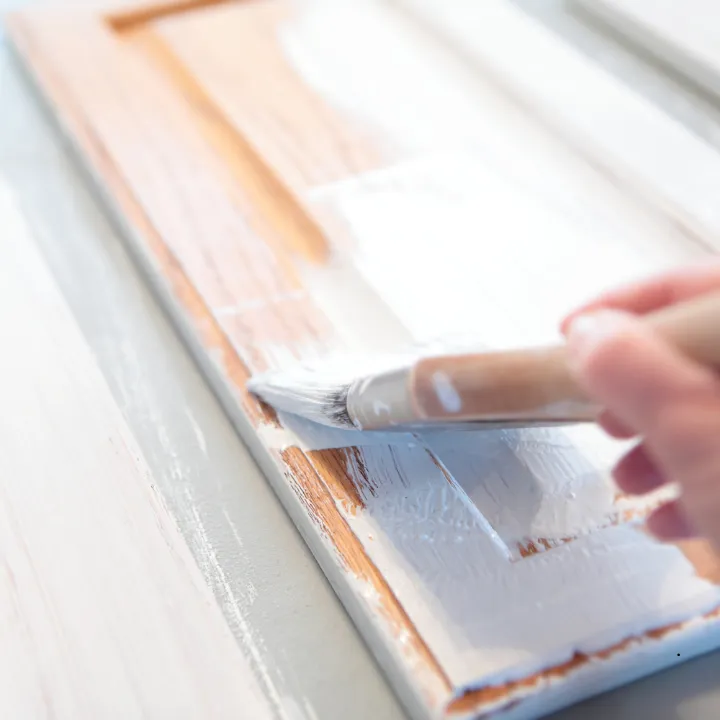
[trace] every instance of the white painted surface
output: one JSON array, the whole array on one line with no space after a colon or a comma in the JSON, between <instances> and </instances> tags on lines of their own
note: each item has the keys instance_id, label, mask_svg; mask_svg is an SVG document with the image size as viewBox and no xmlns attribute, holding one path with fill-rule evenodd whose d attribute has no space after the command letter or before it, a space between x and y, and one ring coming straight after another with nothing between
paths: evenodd
<instances>
[{"instance_id":1,"label":"white painted surface","mask_svg":"<svg viewBox=\"0 0 720 720\"><path fill-rule=\"evenodd\" d=\"M443 159L427 153L418 160L390 168L384 175L359 176L354 184L346 183L324 189L322 199L347 225L356 243L350 261L404 324L418 343L464 333L474 338L477 345L496 348L529 347L559 340L559 319L574 306L606 287L703 256L703 252L675 229L631 215L630 203L617 204L619 212L611 222L584 210L599 199L591 187L577 186L575 166L545 163L530 138L523 156L518 136L516 178L473 149ZM599 193L607 189L597 182ZM574 208L564 204L573 198ZM604 208L609 216L613 205Z\"/></svg>"},{"instance_id":2,"label":"white painted surface","mask_svg":"<svg viewBox=\"0 0 720 720\"><path fill-rule=\"evenodd\" d=\"M188 545L238 644L249 658L276 717L291 720L333 720L341 715L347 720L398 720L407 716L321 570L233 426L129 256L74 157L66 151L48 114L43 112L0 36L0 164L30 223L43 254L108 385L151 470L154 484ZM0 0L3 10L28 0Z\"/></svg>"},{"instance_id":3,"label":"white painted surface","mask_svg":"<svg viewBox=\"0 0 720 720\"><path fill-rule=\"evenodd\" d=\"M606 527L618 512L613 491L597 459L582 454L581 432L535 431L436 432L416 435L411 442L388 433L354 433L362 455L348 457L348 471L357 483L365 507L344 515L422 635L457 687L508 681L569 659L576 650L590 652L606 648L630 636L713 608L720 600L720 590L695 576L693 567L675 547L657 544L631 525ZM293 419L283 435L263 435L266 442L280 441L283 446L333 446L336 430ZM517 541L531 536L559 540L575 533L578 539L522 560L515 548ZM669 655L659 642L642 649L645 667ZM687 635L682 649L687 653L703 646ZM717 640L717 629L701 632L709 643ZM442 464L442 470L426 451L430 449ZM550 707L555 698L548 692Z\"/></svg>"},{"instance_id":4,"label":"white painted surface","mask_svg":"<svg viewBox=\"0 0 720 720\"><path fill-rule=\"evenodd\" d=\"M593 165L601 169L621 188L658 207L669 220L684 225L715 248L720 247L720 213L713 190L720 185L720 155L710 146L609 73L508 0L450 0L441 4L430 0L390 0L394 4L407 8L408 15L421 18L433 34L444 37L447 44L470 60L479 75L495 83Z\"/></svg>"},{"instance_id":5,"label":"white painted surface","mask_svg":"<svg viewBox=\"0 0 720 720\"><path fill-rule=\"evenodd\" d=\"M720 94L720 9L714 0L684 0L678 3L671 0L572 0L572 5L600 18L640 47L655 55L663 63L686 75L690 80L716 95Z\"/></svg>"},{"instance_id":6,"label":"white painted surface","mask_svg":"<svg viewBox=\"0 0 720 720\"><path fill-rule=\"evenodd\" d=\"M334 319L338 314L325 287L342 288L355 273L357 293L381 301L355 302L353 308L376 307L373 319L363 317L363 324L380 325L390 313L401 321L398 344L464 336L483 346L508 347L556 340L558 320L567 309L607 286L702 256L692 237L656 208L643 206L512 102L480 71L453 54L452 48L422 34L406 17L376 3L325 3L316 1L283 28L279 39L302 77L334 105L377 130L394 149L403 148L407 161L311 191L310 203L344 221L355 246L331 266L336 278L310 276L311 287L323 287L321 301ZM672 162L657 146L683 157L686 146L701 160L692 181L706 170L720 179L720 156L698 140L608 77L606 82L632 105L642 107L643 115L629 114L638 127L660 132L664 141L653 146L653 163ZM484 36L496 33L514 45L522 45L525 29L535 25L503 0L499 11L491 1L483 29L474 28L467 40L486 47ZM442 31L447 21L474 23L477 5L447 4L434 6L430 24ZM580 76L590 88L606 76L579 58L568 69L573 80ZM556 62L569 52L538 29L529 36L541 38ZM613 140L612 129L599 122L587 132L598 145ZM530 55L508 50L503 56L517 57L517 74L533 65ZM551 88L541 94L557 113L565 100ZM648 173L648 156L630 153L628 158ZM609 112L617 112L616 124L628 113L608 99ZM669 168L656 182L676 181ZM577 112L587 121L592 111L579 106ZM711 196L709 183L696 198ZM566 77L558 70L557 83Z\"/></svg>"},{"instance_id":7,"label":"white painted surface","mask_svg":"<svg viewBox=\"0 0 720 720\"><path fill-rule=\"evenodd\" d=\"M273 713L184 541L153 487L153 480L89 350L41 258L4 182L0 183L0 330L3 339L0 357L0 633L0 716L11 718L95 719L100 718L273 718Z\"/></svg>"},{"instance_id":8,"label":"white painted surface","mask_svg":"<svg viewBox=\"0 0 720 720\"><path fill-rule=\"evenodd\" d=\"M563 313L606 287L702 257L708 252L695 241L698 228L711 245L720 226L712 189L720 184L720 155L570 49L504 0L484 2L408 3L408 15L396 14L386 4L314 2L284 27L279 39L301 76L327 100L380 135L402 160L390 167L312 190L310 202L344 223L352 242L338 249L333 266L322 272L323 291L314 297L322 308L353 271L361 278L354 306L377 308L378 323L361 322L328 308L337 326L356 331L355 347L373 344L387 314L403 325L395 350L403 350L408 336L417 344L468 333L482 346L516 347L555 341ZM458 689L512 680L570 659L576 651L593 652L716 606L719 590L698 577L678 549L657 544L628 522L608 527L627 506L617 500L607 472L623 447L604 441L595 427L586 432L526 431L416 435L414 448L388 436L388 445L362 440L361 460L348 462L366 506L345 516L453 683ZM671 661L661 642L636 647L638 674ZM566 689L551 688L533 709L547 711L566 693L583 693L583 682L573 678ZM611 668L589 668L601 684L627 681L622 660L611 659ZM516 544L540 538L554 544L550 550L520 560ZM695 652L718 640L716 627L703 636L686 635L684 652ZM421 12L434 32L423 35L409 18ZM308 442L295 424L300 446L319 446L316 429ZM471 56L466 64L452 54L459 45ZM437 42L447 32L452 42Z\"/></svg>"},{"instance_id":9,"label":"white painted surface","mask_svg":"<svg viewBox=\"0 0 720 720\"><path fill-rule=\"evenodd\" d=\"M213 487L221 476L243 484L252 471L247 459L234 468L218 467L218 444L233 442L229 433L205 434L210 444L212 462L206 466L201 463L199 449L196 457L186 451L191 442L177 443L180 420L170 412L167 397L158 396L145 404L140 396L141 388L160 387L165 373L145 351L153 345L148 338L137 339L134 326L128 334L128 347L136 348L135 365L114 353L113 345L122 334L119 327L107 327L101 314L88 308L83 310L81 298L78 304L87 326L94 330L96 351L104 357L105 368L116 374L120 388L125 383L126 403L149 449L157 446L156 465L167 470L166 495L179 506L179 522L191 538L198 527L197 520L183 510L192 507L201 512L205 538L199 545L199 556L207 554L205 539L215 545L218 563L235 587L226 596L239 599L244 612L254 612L252 631L264 630L269 635L265 616L275 619L274 626L290 631L290 639L276 655L276 660L284 665L286 678L295 671L304 678L310 677L307 653L318 659L331 643L340 653L335 667L325 666L330 673L344 665L362 667L359 643L352 654L340 650L355 647L338 639L345 631L329 633L327 643L300 636L303 627L311 627L312 635L322 639L320 632L334 616L328 603L318 603L318 594L296 600L296 589L288 590L291 577L297 587L294 564L279 572L281 558L253 546L253 534L247 534L249 518L244 516L241 505L253 506L250 515L262 513L256 534L261 532L269 513L268 533L298 541L286 519L271 513L261 487L248 484L248 497L225 506L221 504ZM679 717L700 720L714 716L717 698L713 688L717 674L711 660L698 664L691 664L678 668L669 676L654 678L568 712L565 716L606 718L610 707L614 717L636 717L645 712L662 719ZM47 248L55 257L55 266L65 268L69 286L90 287L86 278L87 260L99 253L96 247L96 224L88 219L90 203L78 202L76 194L70 192L74 176L66 170L54 184L48 182L42 164L35 162L25 173L17 165L15 175L41 217L58 218L57 207L65 205L69 214L78 213L72 220L61 213L62 222L56 222L48 229ZM375 711L358 717L389 717L393 712L386 690L377 690L366 672L359 675L352 707L343 701L348 695L320 680L309 692L314 692L315 712L303 699L284 698L288 707L295 707L307 717L338 717L332 710L340 708L350 716L371 696L376 698ZM167 447L172 447L177 458L171 462L163 460L163 448L153 440L154 427L144 414L147 406L166 419L169 437ZM239 548L217 520L213 505L227 514L253 554L247 566ZM211 420L216 410L212 402L196 402L197 391L192 391L188 400L202 427L210 425L216 432L222 423ZM143 313L153 314L152 304L144 298L136 307L118 307L113 323L127 322L132 317L140 327ZM122 261L108 268L108 277L122 287L137 282ZM259 599L253 608L242 600L245 594L238 579L247 574L254 576ZM177 372L177 359L165 358L174 378L182 375L183 382L178 381L179 394L188 397L187 368L184 374ZM305 621L287 623L286 617L295 618L308 602L317 608L317 618L304 614ZM283 616L277 614L274 600L293 595ZM75 228L88 226L92 229L82 242L75 242ZM92 295L94 301L105 298L108 284L98 284ZM179 469L184 472L184 482L170 482ZM293 542L286 542L285 551L295 559ZM324 696L331 699L323 706L319 688L329 690ZM55 189L31 191L31 184ZM216 571L208 565L208 577L212 580ZM308 575L313 568L306 566L302 571ZM0 143L9 141L0 137Z\"/></svg>"}]
</instances>

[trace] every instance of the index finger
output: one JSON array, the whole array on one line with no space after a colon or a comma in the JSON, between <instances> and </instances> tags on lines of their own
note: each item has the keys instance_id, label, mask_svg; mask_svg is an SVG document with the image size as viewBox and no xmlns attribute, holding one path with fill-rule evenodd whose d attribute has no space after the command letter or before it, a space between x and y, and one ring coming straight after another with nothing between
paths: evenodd
<instances>
[{"instance_id":1,"label":"index finger","mask_svg":"<svg viewBox=\"0 0 720 720\"><path fill-rule=\"evenodd\" d=\"M671 270L643 281L622 286L604 293L573 311L565 317L561 324L561 330L564 334L573 320L579 315L602 309L615 309L641 315L674 303L720 288L720 262L714 259L710 262L704 260L699 264Z\"/></svg>"}]
</instances>

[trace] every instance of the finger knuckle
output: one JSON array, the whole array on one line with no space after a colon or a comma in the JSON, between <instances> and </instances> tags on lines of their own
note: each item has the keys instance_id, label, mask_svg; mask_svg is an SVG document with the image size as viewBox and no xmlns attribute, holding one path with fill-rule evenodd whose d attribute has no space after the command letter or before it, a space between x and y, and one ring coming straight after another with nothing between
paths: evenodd
<instances>
[{"instance_id":1,"label":"finger knuckle","mask_svg":"<svg viewBox=\"0 0 720 720\"><path fill-rule=\"evenodd\" d=\"M690 488L683 491L682 504L687 516L695 527L706 536L716 536L720 538L720 477L715 475L714 479L704 487L704 491L700 492L698 488Z\"/></svg>"},{"instance_id":2,"label":"finger knuckle","mask_svg":"<svg viewBox=\"0 0 720 720\"><path fill-rule=\"evenodd\" d=\"M679 403L669 403L657 409L649 436L655 453L671 478L686 487L697 487L702 488L711 483L720 487L720 396L710 397L706 395Z\"/></svg>"},{"instance_id":3,"label":"finger knuckle","mask_svg":"<svg viewBox=\"0 0 720 720\"><path fill-rule=\"evenodd\" d=\"M627 358L631 356L635 342L633 337L630 333L623 331L609 336L598 342L586 360L586 372L591 376L606 374L608 371L615 372L622 369Z\"/></svg>"}]
</instances>

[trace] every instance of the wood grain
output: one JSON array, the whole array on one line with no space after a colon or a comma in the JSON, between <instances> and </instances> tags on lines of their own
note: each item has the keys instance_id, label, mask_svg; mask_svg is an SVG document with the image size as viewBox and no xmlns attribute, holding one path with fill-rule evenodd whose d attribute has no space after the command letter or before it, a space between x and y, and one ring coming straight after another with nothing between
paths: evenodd
<instances>
[{"instance_id":1,"label":"wood grain","mask_svg":"<svg viewBox=\"0 0 720 720\"><path fill-rule=\"evenodd\" d=\"M268 230L266 221L247 200L243 188L230 181L230 171L190 129L202 118L193 118L183 96L175 96L162 81L162 72L123 52L123 48L95 15L61 13L49 15L29 13L30 25L22 15L7 23L23 53L34 56L33 70L50 82L48 97L64 128L91 163L90 169L107 192L107 198L127 232L152 279L169 304L190 342L201 349L200 363L219 372L223 386L251 424L276 422L272 411L258 403L243 389L250 372L267 368L279 343L290 354L319 353L331 347L327 320L311 305L286 254L271 253L272 244L286 249L291 245ZM387 663L399 666L407 684L404 700L417 712L444 705L451 685L418 636L415 645L386 643L386 639L416 635L386 582L366 558L371 589L391 607L389 619L378 615L375 607L364 604L359 613L389 648ZM296 483L306 478L315 492L297 491L296 506L283 497L296 521L298 509L310 516L316 535L309 541L329 574L334 566L347 567L345 541L358 559L364 557L361 544L351 532L344 541L342 519L331 514L335 524L327 528L323 521L329 496L316 468L303 462L292 469L289 480ZM92 88L100 116L110 109L105 130L88 124L83 89ZM144 174L142 148L157 144L159 178ZM111 116L128 101L131 115L128 137L117 124L124 112ZM76 85L54 80L58 71L65 77L75 77L76 62L88 72ZM151 186L167 191L174 200L162 207L155 204ZM262 240L245 229L251 223L261 223ZM87 35L91 45L77 45L74 38L76 31ZM69 62L64 71L54 63L56 51ZM159 126L155 112L161 104L168 112ZM125 170L133 172L140 185L127 185ZM234 261L238 251L251 263L243 268ZM186 209L187 223L175 210L176 205ZM109 63L100 68L94 59L104 57ZM116 162L118 149L124 157L119 168ZM156 98L143 106L142 96ZM38 42L43 51L36 54L33 49ZM142 198L145 186L150 207ZM208 213L208 198L216 204ZM191 179L192 188L180 184ZM294 338L288 345L287 332Z\"/></svg>"},{"instance_id":2,"label":"wood grain","mask_svg":"<svg viewBox=\"0 0 720 720\"><path fill-rule=\"evenodd\" d=\"M415 717L532 717L586 696L589 677L597 691L674 663L678 647L687 658L718 644L714 588L694 581L705 575L677 549L661 547L625 524L630 514L642 518L651 505L633 505L612 496L601 470L608 457L591 457L594 445L558 435L484 435L400 446L356 437L314 449L310 438L247 394L244 381L256 372L381 342L411 338L391 303L378 302L353 264L356 241L337 209L320 203L346 182L392 168L437 147L414 150L380 124L358 119L340 103L320 95L286 58L280 38L299 12L295 4L270 0L260 3L159 5L104 13L25 13L9 21L11 36L63 128L81 154L137 256L293 518L408 707ZM440 55L443 74L428 83L427 102L443 96L437 88L460 77L488 143L507 152L536 148L548 162L521 174L564 208L569 187L574 204L611 227L620 217L629 230L625 257L649 247L652 261L695 257L714 242L714 228L690 206L685 226L663 205L637 203L539 123L456 59ZM574 468L573 481L582 493L597 492L608 502L607 515L586 535L538 535L528 499L548 499L552 482L538 457ZM616 574L632 561L647 571L660 567L681 605L674 607L642 573L618 588ZM604 637L602 648L578 656L573 648L593 633ZM524 591L499 600L488 589L521 583ZM348 313L367 313L354 334L348 334ZM566 578L567 592L556 602L557 586L542 577ZM539 652L551 642L563 649L550 657ZM673 584L670 572L679 567L689 575ZM447 134L462 118L443 117ZM390 27L400 27L398 16L385 9ZM703 165L715 173L716 161L700 154ZM582 627L555 620L585 617ZM428 53L446 53L439 44L428 44ZM508 492L504 510L492 504ZM603 551L613 537L627 540ZM412 64L396 72L413 74ZM547 608L539 623L537 607Z\"/></svg>"},{"instance_id":3,"label":"wood grain","mask_svg":"<svg viewBox=\"0 0 720 720\"><path fill-rule=\"evenodd\" d=\"M155 491L145 463L78 328L53 281L4 182L0 180L0 255L0 323L4 347L0 359L0 392L4 409L0 418L0 550L0 622L3 641L0 651L0 714L4 717L104 718L201 717L270 719L273 715L261 693L249 665L235 641L187 546Z\"/></svg>"}]
</instances>

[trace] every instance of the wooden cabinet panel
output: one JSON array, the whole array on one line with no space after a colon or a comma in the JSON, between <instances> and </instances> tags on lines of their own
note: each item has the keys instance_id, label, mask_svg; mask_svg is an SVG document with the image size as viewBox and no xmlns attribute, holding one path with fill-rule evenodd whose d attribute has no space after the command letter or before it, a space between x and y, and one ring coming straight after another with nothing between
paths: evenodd
<instances>
[{"instance_id":1,"label":"wooden cabinet panel","mask_svg":"<svg viewBox=\"0 0 720 720\"><path fill-rule=\"evenodd\" d=\"M244 383L255 372L349 353L403 352L415 343L510 345L554 338L559 314L596 288L707 254L716 240L709 215L680 222L672 207L652 201L674 191L669 184L636 195L545 122L504 88L391 5L371 2L298 4L281 0L173 4L100 13L47 11L14 15L8 22L13 42L118 220L135 254L325 571L415 717L533 717L717 646L720 594L714 583L714 558L703 543L662 546L643 533L642 518L664 495L634 500L617 495L607 472L624 446L606 441L595 428L380 435L327 430L275 413L247 394ZM707 176L720 175L720 157L659 120L660 133L691 149ZM583 143L603 128L586 128Z\"/></svg>"}]
</instances>

